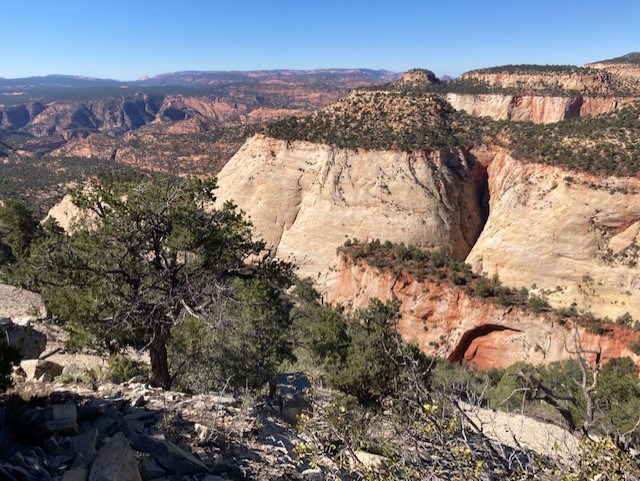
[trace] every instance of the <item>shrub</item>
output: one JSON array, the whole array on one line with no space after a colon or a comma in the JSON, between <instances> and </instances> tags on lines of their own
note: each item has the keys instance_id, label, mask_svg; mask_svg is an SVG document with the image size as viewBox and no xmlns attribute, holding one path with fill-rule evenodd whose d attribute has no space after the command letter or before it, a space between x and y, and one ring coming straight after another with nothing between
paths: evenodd
<instances>
[{"instance_id":1,"label":"shrub","mask_svg":"<svg viewBox=\"0 0 640 481\"><path fill-rule=\"evenodd\" d=\"M377 404L382 398L393 393L400 374L398 365L389 359L389 353L395 351L397 347L397 341L396 334L392 326L398 315L399 303L390 301L385 304L375 298L367 308L357 312L349 324L347 330L350 340L344 363L338 368L330 372L330 381L335 387L348 394L354 396L362 403L366 405Z\"/></svg>"},{"instance_id":2,"label":"shrub","mask_svg":"<svg viewBox=\"0 0 640 481\"><path fill-rule=\"evenodd\" d=\"M632 316L631 316L629 312L626 312L626 313L618 317L615 322L619 325L626 326L633 326L634 324L634 320Z\"/></svg>"},{"instance_id":3,"label":"shrub","mask_svg":"<svg viewBox=\"0 0 640 481\"><path fill-rule=\"evenodd\" d=\"M281 363L286 360L294 360L289 335L290 318L289 313L291 306L282 297L281 290L266 280L252 280L236 281L230 300L217 312L217 320L202 320L188 315L174 327L168 346L171 374L177 388L189 392L204 392L229 388L237 390L242 388L257 389L275 375Z\"/></svg>"},{"instance_id":4,"label":"shrub","mask_svg":"<svg viewBox=\"0 0 640 481\"><path fill-rule=\"evenodd\" d=\"M124 356L112 354L108 359L109 374L112 381L116 383L123 383L135 378L141 378L141 380L148 380L150 375L150 370L148 366Z\"/></svg>"}]
</instances>

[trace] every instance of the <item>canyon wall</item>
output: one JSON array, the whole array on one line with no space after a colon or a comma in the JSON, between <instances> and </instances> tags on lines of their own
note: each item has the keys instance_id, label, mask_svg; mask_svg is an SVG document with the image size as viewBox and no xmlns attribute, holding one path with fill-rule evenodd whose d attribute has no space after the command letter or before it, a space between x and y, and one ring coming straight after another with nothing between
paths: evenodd
<instances>
[{"instance_id":1,"label":"canyon wall","mask_svg":"<svg viewBox=\"0 0 640 481\"><path fill-rule=\"evenodd\" d=\"M610 93L612 79L609 72L575 68L575 71L564 71L518 72L516 66L516 71L488 72L480 70L464 73L460 78L465 79L471 79L492 86L504 88L513 88L521 90L538 90L548 92L554 89L565 90L588 93L592 95L605 95Z\"/></svg>"},{"instance_id":2,"label":"canyon wall","mask_svg":"<svg viewBox=\"0 0 640 481\"><path fill-rule=\"evenodd\" d=\"M409 243L430 249L442 249L458 259L465 259L485 223L479 199L482 195L482 181L463 153L445 150L411 154L394 151L373 151L341 149L305 142L286 142L257 135L248 141L220 172L217 195L220 202L231 199L247 212L260 236L278 257L295 261L299 267L301 275L315 277L325 271L334 258L336 248L350 238L387 240Z\"/></svg>"},{"instance_id":3,"label":"canyon wall","mask_svg":"<svg viewBox=\"0 0 640 481\"><path fill-rule=\"evenodd\" d=\"M640 66L636 63L607 63L599 62L586 65L586 67L603 70L615 75L623 77L628 77L634 79L640 79Z\"/></svg>"},{"instance_id":4,"label":"canyon wall","mask_svg":"<svg viewBox=\"0 0 640 481\"><path fill-rule=\"evenodd\" d=\"M211 97L191 97L180 95L161 95L133 94L133 95L84 101L33 102L15 106L5 107L0 105L0 129L21 130L36 136L65 135L65 141L70 139L73 131L106 131L116 133L123 133L161 120L174 121L187 119L198 115L218 121L234 120L245 123L250 109L244 104Z\"/></svg>"},{"instance_id":5,"label":"canyon wall","mask_svg":"<svg viewBox=\"0 0 640 481\"><path fill-rule=\"evenodd\" d=\"M552 96L489 94L470 94L448 93L445 98L454 108L475 116L486 116L496 120L530 121L537 123L552 123L573 118L599 115L614 112L631 99L610 97Z\"/></svg>"},{"instance_id":6,"label":"canyon wall","mask_svg":"<svg viewBox=\"0 0 640 481\"><path fill-rule=\"evenodd\" d=\"M218 195L220 202L231 198L250 216L258 236L263 237L276 256L296 262L302 276L311 276L323 285L333 282L332 264L336 248L350 238L411 243L427 249L441 249L459 259L466 259L475 271L498 276L506 286L542 289L554 306L568 306L575 302L579 309L614 318L627 312L640 321L640 272L636 264L640 259L640 179L604 178L571 172L545 165L514 160L506 149L490 147L473 149L469 154L436 151L424 154L410 154L391 151L355 151L302 142L288 142L257 136L248 141L220 173ZM483 195L487 189L489 200L489 214L485 225Z\"/></svg>"},{"instance_id":7,"label":"canyon wall","mask_svg":"<svg viewBox=\"0 0 640 481\"><path fill-rule=\"evenodd\" d=\"M628 312L640 321L640 271L636 264L640 257L640 180L636 178L603 178L571 172L541 164L528 163L512 159L506 150L487 149L475 151L477 158L487 166L490 197L490 215L481 235L466 260L477 271L491 276L497 274L506 285L515 287L536 285L538 289L552 290L548 300L557 305L567 305L575 301L579 307L600 316L615 317Z\"/></svg>"},{"instance_id":8,"label":"canyon wall","mask_svg":"<svg viewBox=\"0 0 640 481\"><path fill-rule=\"evenodd\" d=\"M373 297L385 301L397 297L401 302L401 317L398 327L403 339L417 345L425 353L447 358L454 362L464 362L482 369L507 367L521 361L536 365L569 359L573 356L566 349L575 347L575 333L570 323L561 324L551 312L532 313L513 307L505 308L493 302L469 296L464 289L447 282L417 281L405 272L400 275L340 257L334 279L327 289L324 299L333 304L341 304L349 312L366 306ZM640 358L627 347L638 338L638 333L626 328L611 325L611 332L605 335L596 335L580 327L578 333L582 347L589 349L602 349L603 359L629 356L639 365Z\"/></svg>"}]
</instances>

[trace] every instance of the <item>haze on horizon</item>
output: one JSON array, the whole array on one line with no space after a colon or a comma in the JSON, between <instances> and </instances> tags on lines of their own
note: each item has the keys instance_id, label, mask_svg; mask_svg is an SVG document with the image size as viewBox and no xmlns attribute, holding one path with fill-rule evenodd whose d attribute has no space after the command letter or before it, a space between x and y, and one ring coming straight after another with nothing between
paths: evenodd
<instances>
[{"instance_id":1,"label":"haze on horizon","mask_svg":"<svg viewBox=\"0 0 640 481\"><path fill-rule=\"evenodd\" d=\"M640 50L640 3L633 0L611 0L607 5L593 0L518 2L499 0L481 2L464 0L450 2L329 0L316 4L284 0L276 4L251 0L241 4L186 0L177 5L166 0L152 2L148 0L96 2L89 7L79 0L60 0L56 2L38 0L27 2L9 2L3 6L0 25L5 40L0 43L0 77L11 78L53 74L64 74L127 80L169 72L191 70L268 70L272 69L369 68L404 71L414 67L430 68L438 75L457 75L474 68L512 63L565 64L579 65Z\"/></svg>"}]
</instances>

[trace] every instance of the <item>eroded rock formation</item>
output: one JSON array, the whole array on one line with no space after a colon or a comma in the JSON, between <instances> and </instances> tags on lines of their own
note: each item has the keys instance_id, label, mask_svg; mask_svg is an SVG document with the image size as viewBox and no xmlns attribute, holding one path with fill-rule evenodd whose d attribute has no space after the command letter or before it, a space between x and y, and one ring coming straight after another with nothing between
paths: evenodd
<instances>
[{"instance_id":1,"label":"eroded rock formation","mask_svg":"<svg viewBox=\"0 0 640 481\"><path fill-rule=\"evenodd\" d=\"M502 307L497 303L471 296L461 287L453 285L449 282L417 281L405 271L400 274L371 267L362 262L354 263L351 259L340 257L334 276L325 293L327 302L343 305L348 311L366 306L373 297L385 301L395 297L401 301L401 317L398 327L403 339L418 345L423 352L448 358L453 362L465 362L483 369L505 367L522 360L531 364L545 364L573 357L568 349L575 349L575 333L570 323L563 324L550 312L533 313L516 307ZM580 326L578 333L582 347L588 349L602 349L603 359L628 356L640 364L640 357L629 349L628 345L638 337L638 333L618 326L611 326L611 332L606 335L597 335Z\"/></svg>"},{"instance_id":2,"label":"eroded rock formation","mask_svg":"<svg viewBox=\"0 0 640 481\"><path fill-rule=\"evenodd\" d=\"M486 116L496 120L530 121L537 123L552 123L573 118L594 116L614 112L632 98L602 97L563 96L492 94L474 94L448 93L445 98L454 108L475 116Z\"/></svg>"},{"instance_id":3,"label":"eroded rock formation","mask_svg":"<svg viewBox=\"0 0 640 481\"><path fill-rule=\"evenodd\" d=\"M516 287L535 285L539 288L553 291L549 296L551 302L557 305L568 305L575 301L579 307L602 317L608 316L614 318L627 312L640 320L640 273L637 266L640 254L640 181L636 178L605 178L571 172L541 164L526 163L512 159L505 149L485 149L476 152L478 159L487 166L490 198L490 215L483 231L466 260L477 271L492 276L496 273L505 284Z\"/></svg>"},{"instance_id":4,"label":"eroded rock formation","mask_svg":"<svg viewBox=\"0 0 640 481\"><path fill-rule=\"evenodd\" d=\"M633 178L603 178L539 164L513 160L507 148L475 147L469 155L440 152L413 155L391 151L355 151L302 142L286 142L258 136L248 142L220 173L219 200L232 199L249 214L258 236L265 239L276 256L297 262L302 276L311 276L322 283L329 282L335 249L350 238L387 240L443 250L471 264L476 271L498 276L508 286L529 288L533 285L545 291L554 306L567 306L574 302L582 309L613 318L628 313L640 320L640 275L637 268L640 255L640 180ZM485 224L483 193L490 199L488 219Z\"/></svg>"},{"instance_id":5,"label":"eroded rock formation","mask_svg":"<svg viewBox=\"0 0 640 481\"><path fill-rule=\"evenodd\" d=\"M351 238L388 240L415 244L423 248L441 249L460 259L464 259L473 245L484 223L482 207L478 199L482 197L482 180L475 164L469 162L462 151L443 150L411 154L391 151L373 151L341 149L304 142L289 143L258 135L248 141L220 173L217 195L220 201L231 199L247 212L258 233L278 257L295 260L302 275L315 277L332 263L336 248Z\"/></svg>"}]
</instances>

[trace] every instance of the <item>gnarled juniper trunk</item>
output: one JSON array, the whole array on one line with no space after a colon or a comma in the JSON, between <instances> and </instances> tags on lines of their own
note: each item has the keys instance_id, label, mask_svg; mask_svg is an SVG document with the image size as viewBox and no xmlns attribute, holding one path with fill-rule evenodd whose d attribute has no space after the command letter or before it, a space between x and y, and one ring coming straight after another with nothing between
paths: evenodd
<instances>
[{"instance_id":1,"label":"gnarled juniper trunk","mask_svg":"<svg viewBox=\"0 0 640 481\"><path fill-rule=\"evenodd\" d=\"M161 387L168 390L171 386L171 377L169 371L167 351L166 343L168 338L168 334L162 330L161 331L154 333L149 349L152 375L152 383L154 386Z\"/></svg>"}]
</instances>

